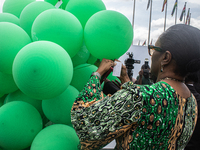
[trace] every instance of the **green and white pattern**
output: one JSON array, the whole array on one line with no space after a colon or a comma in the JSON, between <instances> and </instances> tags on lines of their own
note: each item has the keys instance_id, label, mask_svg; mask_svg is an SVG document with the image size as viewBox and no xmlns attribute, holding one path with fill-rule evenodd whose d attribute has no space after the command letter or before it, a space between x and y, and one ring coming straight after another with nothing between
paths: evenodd
<instances>
[{"instance_id":1,"label":"green and white pattern","mask_svg":"<svg viewBox=\"0 0 200 150\"><path fill-rule=\"evenodd\" d=\"M185 147L195 127L197 114L195 98L192 96L187 99L182 99L171 86L164 82L159 82L150 86L149 85L143 86L136 85L131 82L125 83L120 90L113 95L103 98L103 96L98 77L93 75L85 86L74 103L71 114L71 119L74 129L75 129L80 140L80 149L88 150L93 149L97 150L102 148L114 139L116 139L116 150L121 150L128 149L126 150L159 149L181 149Z\"/></svg>"}]
</instances>

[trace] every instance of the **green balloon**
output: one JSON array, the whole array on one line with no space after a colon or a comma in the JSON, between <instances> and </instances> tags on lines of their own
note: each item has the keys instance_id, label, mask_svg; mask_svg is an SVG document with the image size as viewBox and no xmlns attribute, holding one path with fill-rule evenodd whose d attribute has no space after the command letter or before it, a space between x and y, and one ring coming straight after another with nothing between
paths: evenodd
<instances>
[{"instance_id":1,"label":"green balloon","mask_svg":"<svg viewBox=\"0 0 200 150\"><path fill-rule=\"evenodd\" d=\"M116 11L108 10L104 10L94 14L88 21L86 24L84 31L84 38L86 46L92 55L97 58L102 59L102 58L113 59L119 58L122 55L128 50L131 45L133 38L133 29L131 24L129 20L122 14Z\"/></svg>"},{"instance_id":2,"label":"green balloon","mask_svg":"<svg viewBox=\"0 0 200 150\"><path fill-rule=\"evenodd\" d=\"M31 150L78 150L79 139L77 135L76 134L75 130L71 127L67 125L61 124L53 124L55 125L51 125L45 128L41 131L38 134L33 141L33 142L31 145Z\"/></svg>"},{"instance_id":3,"label":"green balloon","mask_svg":"<svg viewBox=\"0 0 200 150\"><path fill-rule=\"evenodd\" d=\"M73 125L71 124L67 125L73 128Z\"/></svg>"},{"instance_id":4,"label":"green balloon","mask_svg":"<svg viewBox=\"0 0 200 150\"><path fill-rule=\"evenodd\" d=\"M90 55L87 61L88 64L94 64L97 60L97 58L90 54Z\"/></svg>"},{"instance_id":5,"label":"green balloon","mask_svg":"<svg viewBox=\"0 0 200 150\"><path fill-rule=\"evenodd\" d=\"M4 103L1 101L0 102L0 107L3 106Z\"/></svg>"},{"instance_id":6,"label":"green balloon","mask_svg":"<svg viewBox=\"0 0 200 150\"><path fill-rule=\"evenodd\" d=\"M5 94L6 95L1 94L0 97L0 107L4 105L4 101L7 95Z\"/></svg>"},{"instance_id":7,"label":"green balloon","mask_svg":"<svg viewBox=\"0 0 200 150\"><path fill-rule=\"evenodd\" d=\"M66 5L68 4L69 0L62 0L62 2L63 2L59 8L65 9ZM58 1L61 1L59 0L43 0L50 3L55 6Z\"/></svg>"},{"instance_id":8,"label":"green balloon","mask_svg":"<svg viewBox=\"0 0 200 150\"><path fill-rule=\"evenodd\" d=\"M17 90L18 90L18 88L13 78L12 74L5 74L1 72L0 73L0 86L1 84L0 89L0 93L6 94L11 93Z\"/></svg>"},{"instance_id":9,"label":"green balloon","mask_svg":"<svg viewBox=\"0 0 200 150\"><path fill-rule=\"evenodd\" d=\"M11 102L0 107L0 147L1 147L5 149L22 149L26 148L31 145L32 141L42 128L42 120L40 115L38 111L31 105L25 102L19 101L14 101L16 102Z\"/></svg>"},{"instance_id":10,"label":"green balloon","mask_svg":"<svg viewBox=\"0 0 200 150\"><path fill-rule=\"evenodd\" d=\"M59 45L52 42L46 41L38 41L29 44L22 48L18 54L17 54L13 63L13 74L14 80L17 85L22 92L31 98L42 100L45 99L49 99L57 96L64 92L70 83L72 78L73 71L73 67L71 59L66 51Z\"/></svg>"},{"instance_id":11,"label":"green balloon","mask_svg":"<svg viewBox=\"0 0 200 150\"><path fill-rule=\"evenodd\" d=\"M81 64L85 64L89 58L90 54L90 53L87 49L85 45L85 44L84 42L81 48L76 55L72 58L73 66L74 67L75 67Z\"/></svg>"},{"instance_id":12,"label":"green balloon","mask_svg":"<svg viewBox=\"0 0 200 150\"><path fill-rule=\"evenodd\" d=\"M79 91L75 88L73 86L69 85L67 89L60 95L56 97L51 99L45 100L42 101L42 106L44 113L48 119L54 123L59 124L67 124L65 125L71 124L71 109L74 102L79 93Z\"/></svg>"},{"instance_id":13,"label":"green balloon","mask_svg":"<svg viewBox=\"0 0 200 150\"><path fill-rule=\"evenodd\" d=\"M66 10L70 12L76 16L79 20L81 23L84 29L86 23L91 16L96 13L102 10L106 10L106 8L102 0L70 0L65 9Z\"/></svg>"},{"instance_id":14,"label":"green balloon","mask_svg":"<svg viewBox=\"0 0 200 150\"><path fill-rule=\"evenodd\" d=\"M74 68L74 72L73 77L71 83L71 85L75 87L78 91L81 91L84 87L86 83L87 83L90 78L91 74L97 70L98 68L96 66L89 64L82 64Z\"/></svg>"},{"instance_id":15,"label":"green balloon","mask_svg":"<svg viewBox=\"0 0 200 150\"><path fill-rule=\"evenodd\" d=\"M1 100L4 101L5 97L7 96L7 94L2 94L2 93L0 93L0 102ZM2 99L3 99L3 100Z\"/></svg>"},{"instance_id":16,"label":"green balloon","mask_svg":"<svg viewBox=\"0 0 200 150\"><path fill-rule=\"evenodd\" d=\"M3 12L10 13L14 15L19 18L22 10L24 9L24 7L30 3L36 1L34 0L5 0L5 1L3 5Z\"/></svg>"},{"instance_id":17,"label":"green balloon","mask_svg":"<svg viewBox=\"0 0 200 150\"><path fill-rule=\"evenodd\" d=\"M109 79L111 81L115 81L116 80L120 82L121 82L117 77L112 75L112 71L108 76L107 79Z\"/></svg>"},{"instance_id":18,"label":"green balloon","mask_svg":"<svg viewBox=\"0 0 200 150\"><path fill-rule=\"evenodd\" d=\"M37 100L29 97L23 93L19 90L16 91L12 93L9 93L5 99L5 103L4 101L5 104L13 101L23 101L28 103L35 107L41 115L42 117L44 114L42 110L42 102L41 100Z\"/></svg>"},{"instance_id":19,"label":"green balloon","mask_svg":"<svg viewBox=\"0 0 200 150\"><path fill-rule=\"evenodd\" d=\"M27 5L22 11L20 17L20 26L27 32L30 37L31 37L31 31L32 25L36 17L41 13L46 10L55 8L54 6L49 3L42 1L37 1L33 2Z\"/></svg>"},{"instance_id":20,"label":"green balloon","mask_svg":"<svg viewBox=\"0 0 200 150\"><path fill-rule=\"evenodd\" d=\"M82 45L83 39L83 29L80 23L76 17L72 14L64 10L60 9L50 9L41 13L35 20L32 27L32 37L33 41L44 40L51 41L58 44L64 48L67 51L71 58L76 55L76 54L80 49Z\"/></svg>"},{"instance_id":21,"label":"green balloon","mask_svg":"<svg viewBox=\"0 0 200 150\"><path fill-rule=\"evenodd\" d=\"M27 33L20 27L12 23L6 22L0 22L0 60L0 71L3 73L12 74L12 67L13 61L16 55L20 50L23 47L31 42L31 40Z\"/></svg>"},{"instance_id":22,"label":"green balloon","mask_svg":"<svg viewBox=\"0 0 200 150\"><path fill-rule=\"evenodd\" d=\"M8 22L13 23L19 26L20 26L19 20L20 19L15 16L15 15L8 13L0 13L0 22Z\"/></svg>"}]
</instances>

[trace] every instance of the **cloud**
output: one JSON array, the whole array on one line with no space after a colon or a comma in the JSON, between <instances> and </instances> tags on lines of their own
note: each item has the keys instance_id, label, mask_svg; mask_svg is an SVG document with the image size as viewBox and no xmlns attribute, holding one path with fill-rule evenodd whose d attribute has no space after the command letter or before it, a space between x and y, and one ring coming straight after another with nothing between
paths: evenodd
<instances>
[{"instance_id":1,"label":"cloud","mask_svg":"<svg viewBox=\"0 0 200 150\"><path fill-rule=\"evenodd\" d=\"M142 41L147 40L148 31L147 28L139 26L135 26L134 37L134 38L137 42L138 40Z\"/></svg>"},{"instance_id":2,"label":"cloud","mask_svg":"<svg viewBox=\"0 0 200 150\"><path fill-rule=\"evenodd\" d=\"M152 28L160 28L164 27L164 18L158 18L160 19L152 20ZM167 27L171 26L175 24L175 22L174 18L172 19L166 19L166 27Z\"/></svg>"},{"instance_id":3,"label":"cloud","mask_svg":"<svg viewBox=\"0 0 200 150\"><path fill-rule=\"evenodd\" d=\"M193 18L191 18L191 25L199 29L200 29L200 20Z\"/></svg>"},{"instance_id":4,"label":"cloud","mask_svg":"<svg viewBox=\"0 0 200 150\"><path fill-rule=\"evenodd\" d=\"M148 41L148 33L149 33L148 29L144 27L136 26L136 28L134 34L134 42L133 44L137 45L140 40L140 44L141 44L146 40L147 43ZM153 30L151 30L150 35L150 39L149 43L152 39L153 41L152 45L153 43L154 45L158 37L162 34L164 30L163 27L161 27Z\"/></svg>"},{"instance_id":5,"label":"cloud","mask_svg":"<svg viewBox=\"0 0 200 150\"><path fill-rule=\"evenodd\" d=\"M160 18L158 19L152 20L151 27L150 37L150 41L149 42L153 39L153 44L155 43L157 39L164 31L164 18ZM134 43L132 44L137 44L139 40L140 41L144 41L148 39L149 30L148 32L148 30L149 28L136 25L135 27L134 36ZM171 19L167 19L166 22L166 29L175 24L175 21L172 17Z\"/></svg>"},{"instance_id":6,"label":"cloud","mask_svg":"<svg viewBox=\"0 0 200 150\"><path fill-rule=\"evenodd\" d=\"M163 28L159 28L157 29L152 31L151 34L151 39L153 40L153 44L155 44L155 43L158 38L164 31L164 29Z\"/></svg>"},{"instance_id":7,"label":"cloud","mask_svg":"<svg viewBox=\"0 0 200 150\"><path fill-rule=\"evenodd\" d=\"M200 5L200 1L198 0L192 0L190 1L189 2L189 3L196 4Z\"/></svg>"},{"instance_id":8,"label":"cloud","mask_svg":"<svg viewBox=\"0 0 200 150\"><path fill-rule=\"evenodd\" d=\"M140 45L144 43L143 42L146 40L147 43L148 41L148 34L149 32L147 28L139 26L134 27L136 28L134 32L134 40L133 44L136 45L138 45L139 40L140 41ZM151 30L150 35L150 39L149 43L152 39L153 43L151 44L155 44L155 43L157 39L163 32L163 28L156 28L158 29Z\"/></svg>"}]
</instances>

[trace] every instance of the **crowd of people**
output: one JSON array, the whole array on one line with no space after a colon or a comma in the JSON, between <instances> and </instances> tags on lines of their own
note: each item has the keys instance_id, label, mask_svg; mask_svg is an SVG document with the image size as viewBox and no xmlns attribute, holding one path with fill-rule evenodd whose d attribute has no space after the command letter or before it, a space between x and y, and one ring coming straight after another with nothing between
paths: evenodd
<instances>
[{"instance_id":1,"label":"crowd of people","mask_svg":"<svg viewBox=\"0 0 200 150\"><path fill-rule=\"evenodd\" d=\"M102 148L115 139L116 141L116 150L143 150L164 149L177 150L175 149L195 150L199 148L200 141L198 141L199 125L198 114L199 100L198 73L197 71L200 69L200 30L191 26L178 24L171 27L160 35L155 45L148 45L148 52L151 57L151 67L147 68L150 70L150 78L146 81L143 71L143 67L135 83L128 77L126 66L122 65L121 75L119 78L121 82L118 86L112 82L107 82L110 86L102 91L100 81L101 78L110 68L115 66L114 60L103 59L100 64L96 72L94 72L88 82L75 101L71 111L71 120L74 128L80 140L80 149L85 150L96 150ZM112 92L107 92L105 98L103 92L113 89Z\"/></svg>"}]
</instances>

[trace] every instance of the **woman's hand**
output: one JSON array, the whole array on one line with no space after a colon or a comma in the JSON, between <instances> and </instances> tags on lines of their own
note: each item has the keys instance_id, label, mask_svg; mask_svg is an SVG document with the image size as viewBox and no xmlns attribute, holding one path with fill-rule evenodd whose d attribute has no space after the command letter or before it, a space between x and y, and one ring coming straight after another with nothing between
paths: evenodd
<instances>
[{"instance_id":1,"label":"woman's hand","mask_svg":"<svg viewBox=\"0 0 200 150\"><path fill-rule=\"evenodd\" d=\"M143 74L143 70L142 68L139 72L139 77L142 78Z\"/></svg>"},{"instance_id":2,"label":"woman's hand","mask_svg":"<svg viewBox=\"0 0 200 150\"><path fill-rule=\"evenodd\" d=\"M120 77L117 77L120 79L121 83L122 84L126 82L130 81L130 79L127 73L127 69L125 65L122 64L121 73ZM119 61L120 62L119 60L115 59L115 61Z\"/></svg>"},{"instance_id":3,"label":"woman's hand","mask_svg":"<svg viewBox=\"0 0 200 150\"><path fill-rule=\"evenodd\" d=\"M116 65L114 62L114 61L107 59L102 59L101 63L100 64L98 69L97 70L97 71L101 76L107 72L110 68Z\"/></svg>"},{"instance_id":4,"label":"woman's hand","mask_svg":"<svg viewBox=\"0 0 200 150\"><path fill-rule=\"evenodd\" d=\"M130 79L127 73L127 69L125 65L122 64L121 74L119 78L122 84L126 82L130 81Z\"/></svg>"}]
</instances>

